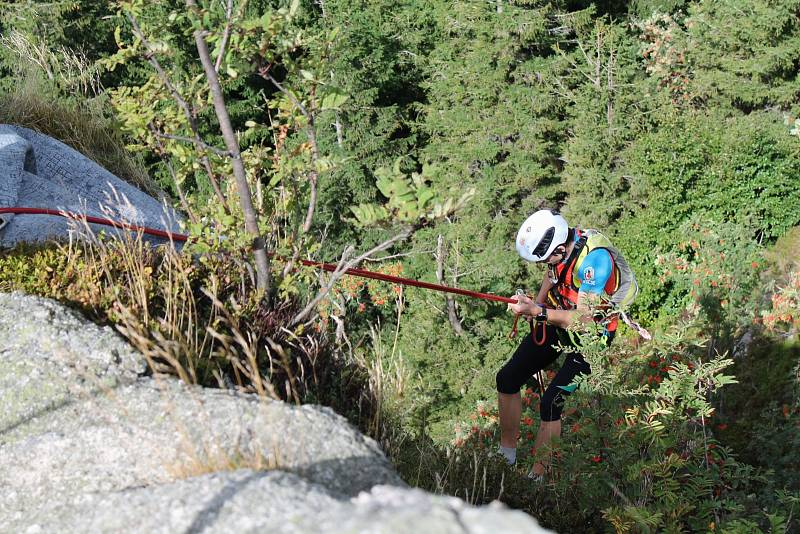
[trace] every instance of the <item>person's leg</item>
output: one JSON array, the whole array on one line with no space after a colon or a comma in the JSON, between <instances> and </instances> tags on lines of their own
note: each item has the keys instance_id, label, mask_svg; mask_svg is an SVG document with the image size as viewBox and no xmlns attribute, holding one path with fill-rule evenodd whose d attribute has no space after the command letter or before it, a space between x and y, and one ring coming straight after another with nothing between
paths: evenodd
<instances>
[{"instance_id":1,"label":"person's leg","mask_svg":"<svg viewBox=\"0 0 800 534\"><path fill-rule=\"evenodd\" d=\"M542 422L536 437L534 447L537 451L548 444L555 438L561 435L561 413L565 400L572 392L566 389L578 374L586 374L590 373L590 367L580 354L574 353L568 353L564 363L546 390L540 404L540 414ZM531 472L536 475L542 475L545 471L549 462L548 458L535 463Z\"/></svg>"},{"instance_id":2,"label":"person's leg","mask_svg":"<svg viewBox=\"0 0 800 534\"><path fill-rule=\"evenodd\" d=\"M541 421L540 426L535 439L534 447L534 451L538 451L544 446L550 443L552 439L560 436L561 430L561 419L554 421ZM543 475L546 470L546 466L547 461L538 461L532 466L531 473L538 476Z\"/></svg>"},{"instance_id":3,"label":"person's leg","mask_svg":"<svg viewBox=\"0 0 800 534\"><path fill-rule=\"evenodd\" d=\"M501 432L500 445L500 451L511 465L515 463L516 445L518 438L521 413L521 402L520 389L531 376L553 361L558 355L558 350L549 343L550 339L555 343L555 328L548 327L548 342L541 346L534 343L530 335L525 336L510 360L498 372L496 377L498 394L498 406Z\"/></svg>"},{"instance_id":4,"label":"person's leg","mask_svg":"<svg viewBox=\"0 0 800 534\"><path fill-rule=\"evenodd\" d=\"M515 448L518 439L519 427L519 423L521 416L521 396L519 392L512 394L507 394L498 392L498 403L501 433L500 444L503 447Z\"/></svg>"},{"instance_id":5,"label":"person's leg","mask_svg":"<svg viewBox=\"0 0 800 534\"><path fill-rule=\"evenodd\" d=\"M498 406L501 432L499 452L503 455L508 463L512 465L516 463L516 445L519 434L519 423L521 415L521 397L519 392L512 394L505 394L498 391Z\"/></svg>"}]
</instances>

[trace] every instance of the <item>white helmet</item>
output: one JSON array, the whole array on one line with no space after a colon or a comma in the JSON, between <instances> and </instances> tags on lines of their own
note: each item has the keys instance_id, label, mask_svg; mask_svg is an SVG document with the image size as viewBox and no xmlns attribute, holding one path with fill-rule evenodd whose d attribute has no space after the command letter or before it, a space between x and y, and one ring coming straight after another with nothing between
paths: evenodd
<instances>
[{"instance_id":1,"label":"white helmet","mask_svg":"<svg viewBox=\"0 0 800 534\"><path fill-rule=\"evenodd\" d=\"M518 231L516 239L516 248L522 258L531 262L540 262L548 258L556 247L563 244L567 241L569 228L566 220L557 212L553 210L539 210L527 218Z\"/></svg>"}]
</instances>

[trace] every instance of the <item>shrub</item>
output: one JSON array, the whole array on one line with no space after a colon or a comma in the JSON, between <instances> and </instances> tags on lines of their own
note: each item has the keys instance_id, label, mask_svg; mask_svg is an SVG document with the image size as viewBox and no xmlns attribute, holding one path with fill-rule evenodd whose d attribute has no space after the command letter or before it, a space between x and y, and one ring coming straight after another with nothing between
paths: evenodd
<instances>
[{"instance_id":1,"label":"shrub","mask_svg":"<svg viewBox=\"0 0 800 534\"><path fill-rule=\"evenodd\" d=\"M715 410L712 401L718 389L735 381L725 371L733 362L721 356L708 357L699 321L694 319L657 334L654 342L639 348L623 341L607 351L591 338L585 338L583 353L594 369L590 377L578 380L580 387L569 401L562 420L563 436L546 451L532 451L538 418L538 393L529 387L522 395L523 407L517 465L507 478L523 477L539 454L550 454L553 469L543 487L529 483L521 496L505 495L502 499L521 506L542 520L546 526L560 530L598 530L611 528L619 532L726 530L746 524L765 526L774 519L790 524L789 506L776 497L770 501L774 507L768 517L758 509L758 503L746 495L768 486L767 474L740 462L716 437ZM467 458L478 453L481 458L497 446L499 435L496 409L487 403L479 403L476 411L467 421L457 424L451 444L453 453ZM464 486L468 480L449 481L450 487ZM484 459L477 470L490 468L492 461ZM572 510L568 515L558 510Z\"/></svg>"},{"instance_id":2,"label":"shrub","mask_svg":"<svg viewBox=\"0 0 800 534\"><path fill-rule=\"evenodd\" d=\"M631 215L621 219L613 229L615 245L623 251L636 272L642 290L637 303L644 317L655 318L665 301L671 313L676 303L686 297L684 289L675 290L659 281L662 274L655 260L658 254L681 254L678 248L691 224L702 220L702 225L711 227L727 243L713 247L715 251L728 253L727 249L746 250L749 244L769 245L800 221L800 182L793 178L794 169L800 163L794 140L785 130L775 113L764 112L738 117L727 117L720 113L686 111L665 117L659 129L637 139L625 152L626 173L631 176L630 206ZM720 268L740 273L750 263L732 264L742 258L737 257L720 264ZM726 238L726 234L734 235L735 239Z\"/></svg>"}]
</instances>

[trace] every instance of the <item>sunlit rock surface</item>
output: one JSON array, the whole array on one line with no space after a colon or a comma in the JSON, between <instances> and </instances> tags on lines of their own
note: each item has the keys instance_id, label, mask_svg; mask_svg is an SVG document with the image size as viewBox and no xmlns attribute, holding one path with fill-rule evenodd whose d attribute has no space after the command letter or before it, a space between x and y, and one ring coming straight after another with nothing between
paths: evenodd
<instances>
[{"instance_id":1,"label":"sunlit rock surface","mask_svg":"<svg viewBox=\"0 0 800 534\"><path fill-rule=\"evenodd\" d=\"M174 379L146 377L144 359L108 327L99 327L51 300L0 292L0 456L0 532L232 532L253 531L277 533L331 532L336 533L529 533L542 531L531 517L498 504L475 508L456 498L431 495L404 485L377 445L328 408L260 400L252 395L188 386Z\"/></svg>"}]
</instances>

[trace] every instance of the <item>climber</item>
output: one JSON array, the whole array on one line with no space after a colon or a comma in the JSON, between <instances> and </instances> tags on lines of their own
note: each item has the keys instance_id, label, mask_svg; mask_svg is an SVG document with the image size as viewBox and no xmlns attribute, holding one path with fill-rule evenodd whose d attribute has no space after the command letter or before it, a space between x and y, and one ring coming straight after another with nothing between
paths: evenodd
<instances>
[{"instance_id":1,"label":"climber","mask_svg":"<svg viewBox=\"0 0 800 534\"><path fill-rule=\"evenodd\" d=\"M535 301L518 290L515 304L507 304L511 311L533 321L531 334L525 337L510 359L496 375L501 432L500 452L509 464L515 464L521 412L520 389L529 379L557 359L560 352L557 345L578 345L566 328L574 323L600 321L605 344L610 343L615 334L619 317L636 296L638 287L633 273L620 253L605 236L595 230L584 230L569 227L563 216L553 210L539 210L526 219L517 233L516 246L518 252L525 261L546 263L547 271ZM572 381L577 375L590 373L590 366L578 352L570 352L542 396L540 403L541 424L533 446L538 450L561 433L561 413L565 399L576 388ZM530 474L531 478L542 479L548 466L541 461L534 464Z\"/></svg>"}]
</instances>

